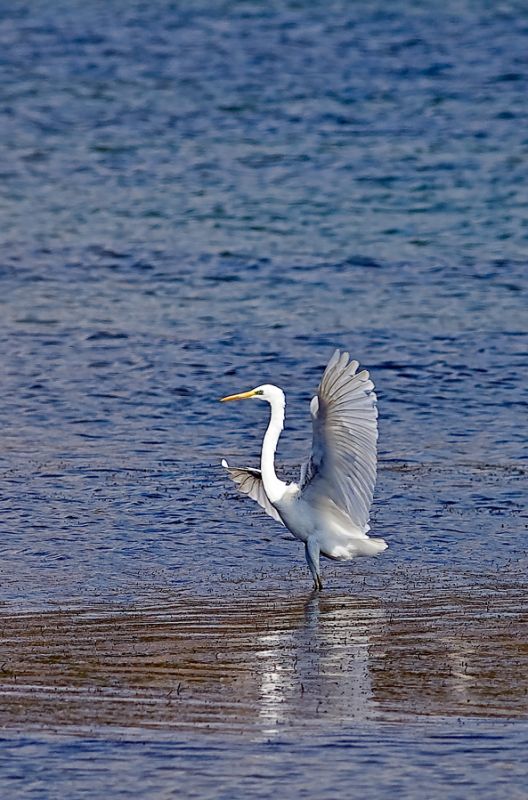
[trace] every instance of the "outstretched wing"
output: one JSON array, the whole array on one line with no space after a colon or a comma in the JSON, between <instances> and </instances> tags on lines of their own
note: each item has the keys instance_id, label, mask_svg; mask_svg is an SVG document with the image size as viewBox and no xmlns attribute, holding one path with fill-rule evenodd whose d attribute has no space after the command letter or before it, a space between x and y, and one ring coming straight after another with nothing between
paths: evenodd
<instances>
[{"instance_id":1,"label":"outstretched wing","mask_svg":"<svg viewBox=\"0 0 528 800\"><path fill-rule=\"evenodd\" d=\"M251 468L246 468L230 467L226 461L222 459L222 465L227 471L239 490L253 499L272 517L276 520L284 524L278 512L270 502L264 489L260 470Z\"/></svg>"},{"instance_id":2,"label":"outstretched wing","mask_svg":"<svg viewBox=\"0 0 528 800\"><path fill-rule=\"evenodd\" d=\"M358 361L351 361L348 353L336 350L326 368L316 395L310 405L313 427L313 439L311 456L301 470L301 490L306 499L315 502L328 498L358 526L363 530L368 530L369 509L371 505L376 477L377 411L374 386L366 370L357 373Z\"/></svg>"}]
</instances>

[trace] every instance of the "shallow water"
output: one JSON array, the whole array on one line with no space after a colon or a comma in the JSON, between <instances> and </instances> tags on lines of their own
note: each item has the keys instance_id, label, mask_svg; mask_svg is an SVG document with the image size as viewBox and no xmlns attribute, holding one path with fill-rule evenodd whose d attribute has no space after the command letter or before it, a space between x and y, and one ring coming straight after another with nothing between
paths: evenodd
<instances>
[{"instance_id":1,"label":"shallow water","mask_svg":"<svg viewBox=\"0 0 528 800\"><path fill-rule=\"evenodd\" d=\"M464 797L468 788L487 797L525 795L528 698L523 678L528 670L525 586L494 579L485 587L466 589L433 581L427 586L406 582L406 592L392 580L383 594L364 588L362 599L335 592L308 595L295 588L265 596L235 590L231 597L168 599L156 606L85 606L70 610L3 613L2 722L13 734L0 740L0 749L9 766L4 775L4 790L33 797L64 791L66 779L73 797L90 796L95 791L122 798L139 791L145 797L171 792L188 797L268 796L282 792L331 798L339 786L346 792L350 782L366 798L402 791L409 797Z\"/></svg>"},{"instance_id":2,"label":"shallow water","mask_svg":"<svg viewBox=\"0 0 528 800\"><path fill-rule=\"evenodd\" d=\"M73 732L118 728L238 733L258 739L303 733L333 731L352 722L407 720L416 716L476 716L526 718L528 711L527 687L517 679L528 671L527 634L523 587L494 581L484 589L464 591L454 586L430 589L415 584L404 594L388 587L383 596L365 591L361 599L334 592L308 595L294 591L261 596L238 592L229 599L199 599L187 597L155 607L85 607L67 611L7 613L2 617L6 659L2 665L3 722L18 728L69 729Z\"/></svg>"},{"instance_id":3,"label":"shallow water","mask_svg":"<svg viewBox=\"0 0 528 800\"><path fill-rule=\"evenodd\" d=\"M0 57L4 106L0 192L0 274L2 557L0 568L0 791L11 798L61 796L336 797L353 785L363 797L524 797L527 778L526 436L527 134L526 16L514 3L374 4L319 3L159 3L0 4ZM380 403L380 468L371 525L390 545L381 558L324 566L325 593L315 598L299 545L245 498L237 497L219 467L220 459L256 464L267 412L262 406L223 407L217 398L267 381L287 390L287 425L278 450L279 469L292 478L309 449L308 403L334 346L347 349L371 371Z\"/></svg>"}]
</instances>

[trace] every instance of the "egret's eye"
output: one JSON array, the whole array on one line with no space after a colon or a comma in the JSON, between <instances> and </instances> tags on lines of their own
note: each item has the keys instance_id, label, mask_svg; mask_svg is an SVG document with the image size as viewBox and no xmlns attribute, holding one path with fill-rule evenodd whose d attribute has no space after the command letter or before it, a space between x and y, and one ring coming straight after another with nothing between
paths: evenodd
<instances>
[{"instance_id":1,"label":"egret's eye","mask_svg":"<svg viewBox=\"0 0 528 800\"><path fill-rule=\"evenodd\" d=\"M262 395L264 394L263 390L259 389L260 390L256 390L254 394L257 395Z\"/></svg>"}]
</instances>

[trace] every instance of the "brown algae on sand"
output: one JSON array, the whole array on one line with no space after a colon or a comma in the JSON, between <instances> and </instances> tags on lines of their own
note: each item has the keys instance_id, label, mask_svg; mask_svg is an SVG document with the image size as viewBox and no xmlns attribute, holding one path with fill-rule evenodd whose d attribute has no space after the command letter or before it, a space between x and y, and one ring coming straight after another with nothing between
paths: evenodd
<instances>
[{"instance_id":1,"label":"brown algae on sand","mask_svg":"<svg viewBox=\"0 0 528 800\"><path fill-rule=\"evenodd\" d=\"M424 593L423 587L384 603L374 597L359 599L345 595L293 596L279 594L238 599L179 599L143 609L108 606L55 611L2 614L0 677L0 724L4 727L69 731L114 727L168 730L191 728L272 734L275 730L300 726L331 726L355 720L442 716L528 717L528 694L521 676L528 674L528 640L526 604L521 586L506 585L473 591L455 589Z\"/></svg>"}]
</instances>

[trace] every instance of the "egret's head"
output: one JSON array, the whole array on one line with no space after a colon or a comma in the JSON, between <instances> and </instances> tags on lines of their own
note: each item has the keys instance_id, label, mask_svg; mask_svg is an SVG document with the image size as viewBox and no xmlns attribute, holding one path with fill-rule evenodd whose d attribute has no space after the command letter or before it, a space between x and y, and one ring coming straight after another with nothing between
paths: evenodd
<instances>
[{"instance_id":1,"label":"egret's head","mask_svg":"<svg viewBox=\"0 0 528 800\"><path fill-rule=\"evenodd\" d=\"M284 392L278 387L270 384L266 384L257 387L249 391L224 397L219 401L224 402L236 400L251 399L255 399L264 400L270 403L278 403L284 405L285 401Z\"/></svg>"}]
</instances>

